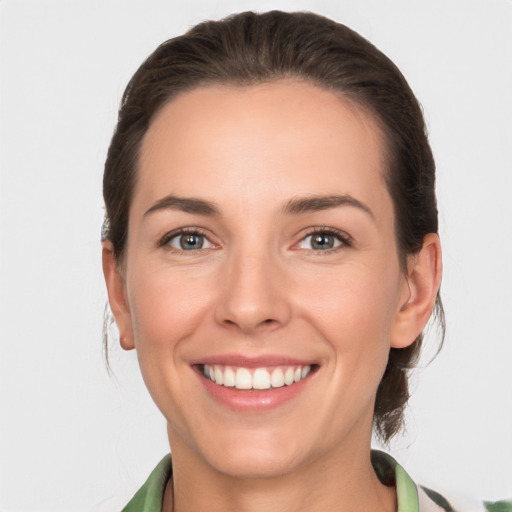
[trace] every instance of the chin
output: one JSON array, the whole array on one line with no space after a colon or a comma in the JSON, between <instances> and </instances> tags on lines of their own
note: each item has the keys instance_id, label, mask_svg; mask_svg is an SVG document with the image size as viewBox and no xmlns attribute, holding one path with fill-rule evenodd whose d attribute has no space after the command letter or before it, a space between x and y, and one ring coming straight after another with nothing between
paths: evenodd
<instances>
[{"instance_id":1,"label":"chin","mask_svg":"<svg viewBox=\"0 0 512 512\"><path fill-rule=\"evenodd\" d=\"M277 478L293 471L300 463L300 458L297 453L289 454L271 452L265 449L245 451L239 451L235 454L229 454L220 460L216 459L213 463L216 470L231 477L243 479Z\"/></svg>"},{"instance_id":2,"label":"chin","mask_svg":"<svg viewBox=\"0 0 512 512\"><path fill-rule=\"evenodd\" d=\"M307 459L307 453L305 449L305 440L301 441L294 435L280 435L274 432L254 432L249 431L231 432L226 436L217 436L215 444L209 444L203 452L203 456L209 465L221 473L233 477L245 479L254 478L271 478L285 475L299 466Z\"/></svg>"}]
</instances>

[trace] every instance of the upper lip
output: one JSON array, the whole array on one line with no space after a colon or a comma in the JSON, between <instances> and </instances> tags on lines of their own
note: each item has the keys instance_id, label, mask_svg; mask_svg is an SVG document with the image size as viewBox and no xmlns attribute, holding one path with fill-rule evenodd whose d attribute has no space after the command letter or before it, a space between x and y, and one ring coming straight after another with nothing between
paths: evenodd
<instances>
[{"instance_id":1,"label":"upper lip","mask_svg":"<svg viewBox=\"0 0 512 512\"><path fill-rule=\"evenodd\" d=\"M240 354L225 354L223 355L216 355L208 356L190 361L190 365L222 365L247 368L254 368L280 366L300 366L313 365L317 361L302 359L280 355L245 356Z\"/></svg>"}]
</instances>

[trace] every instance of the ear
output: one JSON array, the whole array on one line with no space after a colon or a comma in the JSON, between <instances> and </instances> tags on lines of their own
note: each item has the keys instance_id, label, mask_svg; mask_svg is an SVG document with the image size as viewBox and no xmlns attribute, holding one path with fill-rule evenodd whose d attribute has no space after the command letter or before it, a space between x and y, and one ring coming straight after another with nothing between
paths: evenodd
<instances>
[{"instance_id":1,"label":"ear","mask_svg":"<svg viewBox=\"0 0 512 512\"><path fill-rule=\"evenodd\" d=\"M130 311L126 297L126 288L124 279L115 256L112 241L106 240L102 242L102 258L103 270L108 293L109 303L117 326L119 331L120 342L123 349L129 350L134 348L134 339L133 335Z\"/></svg>"},{"instance_id":2,"label":"ear","mask_svg":"<svg viewBox=\"0 0 512 512\"><path fill-rule=\"evenodd\" d=\"M395 317L391 334L391 348L404 348L412 344L428 322L432 312L440 285L442 273L442 262L440 241L437 234L431 233L425 236L421 250L416 254L411 256L408 262L408 274L404 285L405 289L400 307Z\"/></svg>"}]
</instances>

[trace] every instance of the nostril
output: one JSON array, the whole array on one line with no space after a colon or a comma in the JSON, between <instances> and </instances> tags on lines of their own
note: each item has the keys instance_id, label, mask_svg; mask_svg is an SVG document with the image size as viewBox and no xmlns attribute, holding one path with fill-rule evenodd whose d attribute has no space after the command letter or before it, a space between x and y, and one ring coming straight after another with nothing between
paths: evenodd
<instances>
[{"instance_id":1,"label":"nostril","mask_svg":"<svg viewBox=\"0 0 512 512\"><path fill-rule=\"evenodd\" d=\"M241 329L244 332L249 333L259 329L271 329L277 326L279 323L278 319L268 318L263 320L259 322L251 323L239 323L235 320L227 318L223 320L223 325L227 327L233 328L233 327Z\"/></svg>"}]
</instances>

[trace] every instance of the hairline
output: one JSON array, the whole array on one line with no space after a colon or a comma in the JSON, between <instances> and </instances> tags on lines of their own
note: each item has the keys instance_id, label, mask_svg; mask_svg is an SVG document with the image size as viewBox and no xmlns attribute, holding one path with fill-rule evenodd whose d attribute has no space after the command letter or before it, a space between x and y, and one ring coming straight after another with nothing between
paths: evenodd
<instances>
[{"instance_id":1,"label":"hairline","mask_svg":"<svg viewBox=\"0 0 512 512\"><path fill-rule=\"evenodd\" d=\"M338 89L333 85L329 86L319 80L304 76L298 73L283 73L274 77L256 78L249 80L238 80L234 78L216 78L200 79L181 88L173 94L169 94L157 107L149 118L144 130L136 146L135 157L133 168L133 180L129 200L126 239L120 259L124 253L128 240L128 231L131 207L135 190L137 186L139 177L141 155L144 141L151 127L157 120L168 105L183 95L201 89L213 89L217 88L238 91L255 87L282 83L287 84L308 85L333 94L339 101L343 103L353 112L357 114L363 114L364 118L370 122L376 133L380 148L382 171L382 178L392 201L393 211L394 234L396 247L402 270L406 270L406 258L408 254L405 248L401 247L398 226L398 218L391 184L393 179L392 167L393 161L392 139L388 132L390 128L386 129L386 124L382 117L377 111L355 94Z\"/></svg>"}]
</instances>

